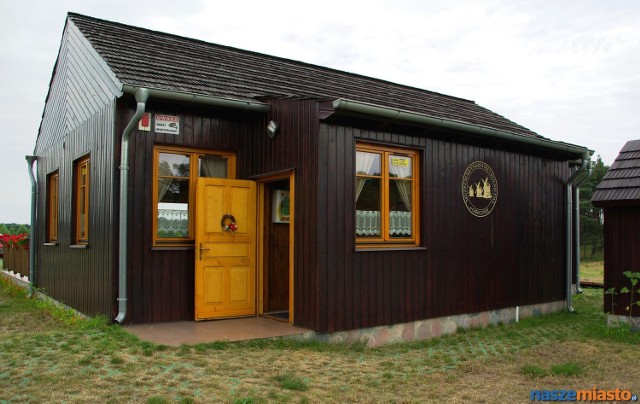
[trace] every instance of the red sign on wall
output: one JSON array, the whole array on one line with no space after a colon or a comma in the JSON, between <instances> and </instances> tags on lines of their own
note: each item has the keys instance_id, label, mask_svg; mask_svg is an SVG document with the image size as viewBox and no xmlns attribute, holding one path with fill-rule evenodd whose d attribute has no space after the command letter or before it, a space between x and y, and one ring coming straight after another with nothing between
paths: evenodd
<instances>
[{"instance_id":1,"label":"red sign on wall","mask_svg":"<svg viewBox=\"0 0 640 404\"><path fill-rule=\"evenodd\" d=\"M179 128L180 126L179 117L175 116L156 114L155 117L155 127L154 129L156 133L164 133L168 134L179 135Z\"/></svg>"}]
</instances>

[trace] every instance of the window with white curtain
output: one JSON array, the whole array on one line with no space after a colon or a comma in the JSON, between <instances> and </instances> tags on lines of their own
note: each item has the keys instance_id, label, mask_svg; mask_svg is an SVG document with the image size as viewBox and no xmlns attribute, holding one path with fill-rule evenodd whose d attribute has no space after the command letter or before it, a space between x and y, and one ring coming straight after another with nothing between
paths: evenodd
<instances>
[{"instance_id":1,"label":"window with white curtain","mask_svg":"<svg viewBox=\"0 0 640 404\"><path fill-rule=\"evenodd\" d=\"M355 199L356 203L355 216L355 229L356 239L359 245L392 244L419 244L418 232L416 206L419 206L417 189L418 183L418 153L414 150L359 143L356 147Z\"/></svg>"},{"instance_id":2,"label":"window with white curtain","mask_svg":"<svg viewBox=\"0 0 640 404\"><path fill-rule=\"evenodd\" d=\"M180 148L156 146L154 156L154 245L160 245L188 243L193 241L196 182L198 177L233 178L235 163L235 155L206 150L195 150Z\"/></svg>"}]
</instances>

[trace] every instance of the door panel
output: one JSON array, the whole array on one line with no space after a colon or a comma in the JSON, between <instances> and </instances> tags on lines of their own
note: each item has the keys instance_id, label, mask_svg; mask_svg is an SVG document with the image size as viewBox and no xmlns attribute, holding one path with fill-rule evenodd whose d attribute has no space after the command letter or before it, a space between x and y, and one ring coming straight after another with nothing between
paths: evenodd
<instances>
[{"instance_id":1,"label":"door panel","mask_svg":"<svg viewBox=\"0 0 640 404\"><path fill-rule=\"evenodd\" d=\"M195 299L195 319L200 320L230 317L251 316L256 314L255 295L256 271L255 259L256 211L255 183L251 181L210 178L198 178L196 198ZM222 230L221 219L225 214L232 214L238 229L234 233Z\"/></svg>"},{"instance_id":2,"label":"door panel","mask_svg":"<svg viewBox=\"0 0 640 404\"><path fill-rule=\"evenodd\" d=\"M204 295L204 304L219 304L223 303L223 274L224 268L220 267L204 267L204 283L203 287Z\"/></svg>"},{"instance_id":3,"label":"door panel","mask_svg":"<svg viewBox=\"0 0 640 404\"><path fill-rule=\"evenodd\" d=\"M219 257L240 257L247 256L249 253L247 249L248 246L245 244L221 243L213 244L210 246L212 255Z\"/></svg>"}]
</instances>

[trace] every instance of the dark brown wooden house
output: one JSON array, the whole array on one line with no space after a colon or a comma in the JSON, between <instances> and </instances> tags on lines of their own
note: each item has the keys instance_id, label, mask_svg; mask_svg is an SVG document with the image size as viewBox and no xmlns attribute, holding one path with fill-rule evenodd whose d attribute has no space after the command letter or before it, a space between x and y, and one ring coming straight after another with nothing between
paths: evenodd
<instances>
[{"instance_id":1,"label":"dark brown wooden house","mask_svg":"<svg viewBox=\"0 0 640 404\"><path fill-rule=\"evenodd\" d=\"M604 286L605 290L612 288L619 292L623 287L631 288L631 284L628 278L624 275L624 271L640 272L640 140L634 140L626 143L596 189L592 197L593 205L603 208L604 220ZM605 295L604 306L605 312L624 317L630 314L625 309L630 303L630 294L619 294L614 297L614 307L612 307L611 295ZM635 306L631 314L635 317L640 317L640 308Z\"/></svg>"},{"instance_id":2,"label":"dark brown wooden house","mask_svg":"<svg viewBox=\"0 0 640 404\"><path fill-rule=\"evenodd\" d=\"M272 314L321 333L403 324L457 315L488 315L500 310L536 309L549 304L564 305L571 246L566 236L571 210L567 208L578 167L583 171L591 152L584 147L551 141L471 101L341 71L82 16L68 15L35 149L40 188L36 231L38 235L36 285L52 296L90 315L103 314L126 324Z\"/></svg>"}]
</instances>

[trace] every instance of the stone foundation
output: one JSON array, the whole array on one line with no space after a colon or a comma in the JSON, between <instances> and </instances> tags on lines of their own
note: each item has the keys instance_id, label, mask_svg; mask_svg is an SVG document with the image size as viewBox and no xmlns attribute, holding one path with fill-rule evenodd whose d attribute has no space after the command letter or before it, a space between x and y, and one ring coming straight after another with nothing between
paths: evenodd
<instances>
[{"instance_id":1,"label":"stone foundation","mask_svg":"<svg viewBox=\"0 0 640 404\"><path fill-rule=\"evenodd\" d=\"M629 318L629 316L611 314L607 314L607 326L612 327L618 326L622 324L629 325L631 326L631 332L640 332L640 317L636 317L636 316Z\"/></svg>"},{"instance_id":2,"label":"stone foundation","mask_svg":"<svg viewBox=\"0 0 640 404\"><path fill-rule=\"evenodd\" d=\"M375 347L395 343L423 340L455 333L459 330L463 330L486 327L490 325L516 323L516 315L520 319L528 317L541 315L559 311L565 308L565 300L547 303L494 310L479 313L451 316L392 325L338 332L330 334L320 334L313 332L304 334L301 338L306 339L314 339L325 342L334 343L363 343L370 347Z\"/></svg>"},{"instance_id":3,"label":"stone foundation","mask_svg":"<svg viewBox=\"0 0 640 404\"><path fill-rule=\"evenodd\" d=\"M320 334L312 331L293 337L308 340L317 340L330 343L363 343L371 347L375 347L395 343L415 341L429 339L455 333L459 330L463 330L486 327L490 325L515 323L519 319L547 314L565 309L565 301L560 301L526 306L514 307L476 313L451 316L392 325L338 332L330 334ZM29 285L29 281L19 275L6 271L1 271L0 275L27 289ZM42 293L36 291L36 295L39 299L46 300L65 308L73 310L78 315L86 318L87 316ZM618 318L610 321L628 322L628 316L608 316Z\"/></svg>"}]
</instances>

